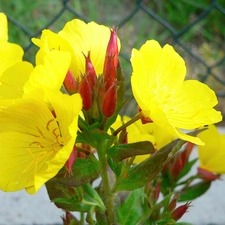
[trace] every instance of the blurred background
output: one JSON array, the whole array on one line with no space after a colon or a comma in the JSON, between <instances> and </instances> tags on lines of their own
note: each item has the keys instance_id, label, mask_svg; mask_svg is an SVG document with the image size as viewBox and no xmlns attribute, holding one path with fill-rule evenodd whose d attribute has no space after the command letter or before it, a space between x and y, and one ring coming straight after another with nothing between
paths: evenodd
<instances>
[{"instance_id":1,"label":"blurred background","mask_svg":"<svg viewBox=\"0 0 225 225\"><path fill-rule=\"evenodd\" d=\"M20 44L24 48L25 54L24 59L34 63L35 61L35 54L38 49L30 41L32 37L39 37L43 29L50 29L56 32L62 29L65 23L74 18L79 18L87 22L92 21L112 27L112 26L119 27L118 34L122 44L121 54L120 57L127 83L127 97L131 94L130 86L131 66L129 61L132 48L139 48L149 39L155 39L163 45L167 43L173 45L175 49L185 60L187 67L187 79L197 79L209 85L216 93L220 102L216 108L222 111L223 117L225 114L225 0L110 0L0 0L0 10L7 14L9 22L9 41ZM13 193L0 193L0 201L5 203L1 205L0 218L0 225L23 224L50 224L54 223L61 224L60 214L62 216L62 211L58 209L52 204L50 205L45 189L43 188L34 196L29 196L24 191ZM224 194L224 180L216 182L207 194L194 202L195 207L186 215L183 221L189 221L195 224L209 224L209 222L214 222L214 224L225 224L224 207L225 207ZM136 113L137 107L133 99L123 112L131 116ZM225 125L224 122L219 125Z\"/></svg>"},{"instance_id":2,"label":"blurred background","mask_svg":"<svg viewBox=\"0 0 225 225\"><path fill-rule=\"evenodd\" d=\"M79 18L87 22L92 21L112 27L112 26L119 27L118 34L122 44L121 57L121 61L126 78L127 86L127 96L131 94L130 87L131 66L129 61L132 48L138 48L149 39L155 39L163 45L167 43L173 45L175 49L185 60L187 67L187 79L197 79L209 85L216 93L219 99L219 103L217 107L225 116L225 28L224 24L225 18L225 0L111 0L113 1L100 0L0 0L0 10L7 14L9 21L9 41L20 44L25 49L25 54L24 59L34 63L37 49L30 41L31 38L40 36L42 30L46 28L57 32L62 29L65 23L74 18ZM123 113L133 116L136 112L136 105L132 99Z\"/></svg>"}]
</instances>

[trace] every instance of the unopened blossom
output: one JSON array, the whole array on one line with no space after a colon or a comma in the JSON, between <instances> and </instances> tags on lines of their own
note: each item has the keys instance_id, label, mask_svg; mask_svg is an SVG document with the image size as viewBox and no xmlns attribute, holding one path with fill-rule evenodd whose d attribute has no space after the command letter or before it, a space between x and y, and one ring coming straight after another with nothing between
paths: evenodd
<instances>
[{"instance_id":1,"label":"unopened blossom","mask_svg":"<svg viewBox=\"0 0 225 225\"><path fill-rule=\"evenodd\" d=\"M200 168L209 172L213 173L224 174L225 172L225 134L220 134L218 130L215 125L210 125L207 130L204 131L198 135L201 139L201 140L205 142L205 146L198 146L198 152L200 164Z\"/></svg>"},{"instance_id":2,"label":"unopened blossom","mask_svg":"<svg viewBox=\"0 0 225 225\"><path fill-rule=\"evenodd\" d=\"M71 72L75 78L80 77L80 74L84 74L86 66L84 55L87 56L90 51L90 58L96 73L98 75L103 73L103 70L107 47L110 37L110 29L104 25L100 25L94 22L86 23L78 19L74 19L66 24L62 30L57 34L49 30L43 30L42 34L40 39L34 38L32 40L40 49L37 54L37 58L36 60L38 65L42 60L43 56L47 53L52 50L66 51L70 53L72 58L70 69ZM120 43L118 39L118 47L120 50Z\"/></svg>"},{"instance_id":3,"label":"unopened blossom","mask_svg":"<svg viewBox=\"0 0 225 225\"><path fill-rule=\"evenodd\" d=\"M199 137L193 137L183 132L183 130L192 130L208 124L212 124L221 121L222 117L220 112L216 111L213 107L217 104L217 99L215 93L206 85L196 80L184 80L186 73L186 68L185 63L181 56L168 44L162 48L156 40L149 40L138 50L133 48L131 59L133 70L131 81L132 89L134 96L141 110L142 117L149 119L175 137L197 144L202 145L204 144Z\"/></svg>"},{"instance_id":4,"label":"unopened blossom","mask_svg":"<svg viewBox=\"0 0 225 225\"><path fill-rule=\"evenodd\" d=\"M75 94L71 96L63 94L58 91L49 90L45 90L46 97L49 101L49 105L42 101L30 98L22 99L18 99L12 104L6 108L1 107L0 116L0 152L1 156L0 161L0 189L7 192L17 191L25 188L28 193L32 194L38 191L42 185L57 174L59 170L63 167L69 158L74 146L78 128L78 115L82 107L82 100L79 94Z\"/></svg>"}]
</instances>

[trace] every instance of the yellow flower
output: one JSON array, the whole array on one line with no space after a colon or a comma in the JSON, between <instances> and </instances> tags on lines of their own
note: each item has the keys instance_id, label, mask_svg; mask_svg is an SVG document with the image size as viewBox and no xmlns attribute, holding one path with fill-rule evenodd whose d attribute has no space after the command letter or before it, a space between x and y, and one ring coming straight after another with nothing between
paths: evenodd
<instances>
[{"instance_id":1,"label":"yellow flower","mask_svg":"<svg viewBox=\"0 0 225 225\"><path fill-rule=\"evenodd\" d=\"M32 40L36 45L40 47L39 51L36 58L37 64L41 62L44 55L48 52L54 49L56 50L67 51L71 53L72 59L71 63L70 70L75 78L79 77L81 74L85 73L85 58L83 54L88 55L88 51L90 51L90 57L93 65L95 69L97 75L102 74L106 52L106 51L110 36L110 29L105 26L96 24L95 22L91 22L87 24L79 19L74 19L66 24L62 30L57 34L49 30L45 30L43 31L40 39L33 38ZM120 42L119 45L120 48Z\"/></svg>"},{"instance_id":2,"label":"yellow flower","mask_svg":"<svg viewBox=\"0 0 225 225\"><path fill-rule=\"evenodd\" d=\"M31 97L36 99L43 100L44 91L42 91L46 89L59 90L61 88L67 72L70 64L71 60L70 54L68 52L58 51L51 51L43 57L43 61L42 64L37 65L34 69L30 75L28 80L24 85L23 90L24 92L23 97L28 98L26 97Z\"/></svg>"},{"instance_id":3,"label":"yellow flower","mask_svg":"<svg viewBox=\"0 0 225 225\"><path fill-rule=\"evenodd\" d=\"M6 108L1 108L0 113L0 163L0 188L4 191L16 191L25 188L28 193L32 194L38 191L41 186L51 178L54 177L63 166L69 157L74 145L77 134L78 124L78 115L82 107L82 101L79 94L75 94L71 96L63 94L58 91L49 90L45 90L46 95L51 105L51 111L44 102L29 98L25 99L18 99L12 104Z\"/></svg>"},{"instance_id":4,"label":"yellow flower","mask_svg":"<svg viewBox=\"0 0 225 225\"><path fill-rule=\"evenodd\" d=\"M142 116L149 119L172 135L178 138L189 141L196 144L203 145L204 143L197 137L193 137L184 133L184 132L179 129L188 130L192 130L208 124L212 124L221 121L222 117L220 112L219 112L212 108L217 104L217 99L215 93L206 85L194 80L188 80L184 81L186 70L185 64L182 58L174 50L171 45L165 45L162 49L158 42L152 40L146 42L139 51L135 49L132 50L132 55L131 60L133 69L133 73L131 79L131 83L134 96L138 104L142 111Z\"/></svg>"},{"instance_id":5,"label":"yellow flower","mask_svg":"<svg viewBox=\"0 0 225 225\"><path fill-rule=\"evenodd\" d=\"M143 141L149 141L154 145L155 149L159 150L161 148L175 139L174 137L167 132L163 130L155 124L153 123L141 124L143 123L139 120L128 126L126 130L128 137L128 143L133 143ZM113 125L111 126L114 130L118 128L124 123L128 122L131 118L127 116L120 117L122 116L118 115L117 119ZM150 156L148 155L140 155L135 158L134 163L138 163Z\"/></svg>"},{"instance_id":6,"label":"yellow flower","mask_svg":"<svg viewBox=\"0 0 225 225\"><path fill-rule=\"evenodd\" d=\"M198 135L201 139L201 140L205 142L205 146L198 146L198 151L200 163L200 168L205 169L211 172L220 174L224 174L225 172L225 134L219 134L217 127L213 125L209 125L208 130L204 131Z\"/></svg>"},{"instance_id":7,"label":"yellow flower","mask_svg":"<svg viewBox=\"0 0 225 225\"><path fill-rule=\"evenodd\" d=\"M0 76L2 75L5 70L17 62L23 61L22 60L23 54L23 49L18 45L13 43L9 43L8 40L8 33L7 22L7 18L4 13L0 13Z\"/></svg>"},{"instance_id":8,"label":"yellow flower","mask_svg":"<svg viewBox=\"0 0 225 225\"><path fill-rule=\"evenodd\" d=\"M23 54L23 50L19 45L8 42L8 34L7 19L4 13L0 13L0 100L12 99L16 98L21 97L22 93L23 93L22 89L24 84L27 80L30 74L33 69L33 67L30 63L22 61Z\"/></svg>"}]
</instances>

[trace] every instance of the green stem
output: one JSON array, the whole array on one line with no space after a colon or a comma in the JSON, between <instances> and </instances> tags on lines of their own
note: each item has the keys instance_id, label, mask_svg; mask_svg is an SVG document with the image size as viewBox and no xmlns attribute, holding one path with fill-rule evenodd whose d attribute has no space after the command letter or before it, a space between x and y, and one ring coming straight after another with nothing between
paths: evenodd
<instances>
[{"instance_id":1,"label":"green stem","mask_svg":"<svg viewBox=\"0 0 225 225\"><path fill-rule=\"evenodd\" d=\"M127 172L133 163L133 162L135 158L136 157L131 157L124 169L122 170L120 175L117 177L116 181L113 186L111 192L114 193L116 192L116 188L117 188L120 182L124 177L125 173L127 173Z\"/></svg>"},{"instance_id":2,"label":"green stem","mask_svg":"<svg viewBox=\"0 0 225 225\"><path fill-rule=\"evenodd\" d=\"M104 192L106 199L107 215L108 224L110 225L114 223L114 197L112 192L111 191L109 183L107 165L107 161L105 155L105 147L103 143L99 143L97 151L98 151L99 160L101 165L101 174L103 185Z\"/></svg>"},{"instance_id":3,"label":"green stem","mask_svg":"<svg viewBox=\"0 0 225 225\"><path fill-rule=\"evenodd\" d=\"M140 115L140 113L138 114L130 120L117 129L113 134L115 136L121 131L127 127L141 118Z\"/></svg>"},{"instance_id":4,"label":"green stem","mask_svg":"<svg viewBox=\"0 0 225 225\"><path fill-rule=\"evenodd\" d=\"M80 212L80 224L83 225L84 225L85 221L84 213L82 212Z\"/></svg>"}]
</instances>

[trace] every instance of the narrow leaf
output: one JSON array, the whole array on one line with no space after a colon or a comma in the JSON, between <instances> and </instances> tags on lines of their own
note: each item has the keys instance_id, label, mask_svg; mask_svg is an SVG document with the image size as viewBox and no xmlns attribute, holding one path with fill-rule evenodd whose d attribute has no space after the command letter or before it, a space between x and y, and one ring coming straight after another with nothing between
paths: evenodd
<instances>
[{"instance_id":1,"label":"narrow leaf","mask_svg":"<svg viewBox=\"0 0 225 225\"><path fill-rule=\"evenodd\" d=\"M108 155L114 160L118 162L123 160L124 159L135 156L140 155L151 154L155 152L155 149L151 142L147 141L142 141L144 142L139 142L128 144L121 144L115 145L108 150Z\"/></svg>"},{"instance_id":2,"label":"narrow leaf","mask_svg":"<svg viewBox=\"0 0 225 225\"><path fill-rule=\"evenodd\" d=\"M210 188L211 182L207 181L203 181L201 182L200 182L194 185L189 187L190 188L186 188L184 192L182 192L180 198L179 197L179 202L188 201L195 199L198 197L200 197L202 195Z\"/></svg>"}]
</instances>

